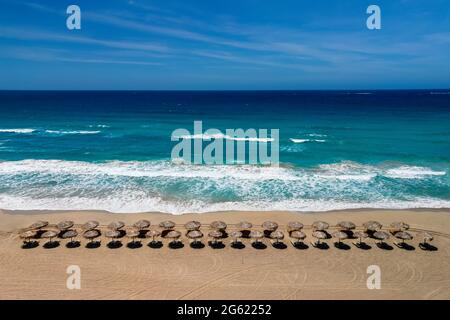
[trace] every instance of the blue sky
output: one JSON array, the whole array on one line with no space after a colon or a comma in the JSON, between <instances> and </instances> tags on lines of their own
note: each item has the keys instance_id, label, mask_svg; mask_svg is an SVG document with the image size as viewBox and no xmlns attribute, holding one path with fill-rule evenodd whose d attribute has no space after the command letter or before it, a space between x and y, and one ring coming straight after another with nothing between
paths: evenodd
<instances>
[{"instance_id":1,"label":"blue sky","mask_svg":"<svg viewBox=\"0 0 450 320\"><path fill-rule=\"evenodd\" d=\"M370 0L276 0L166 0L162 1L122 0L94 1L90 0L54 1L0 0L0 89L204 89L208 90L245 89L382 89L405 88L450 88L450 0ZM382 14L382 30L368 30L366 26L366 8L371 4L379 4ZM70 31L66 27L66 7L76 3L82 11L82 29Z\"/></svg>"}]
</instances>

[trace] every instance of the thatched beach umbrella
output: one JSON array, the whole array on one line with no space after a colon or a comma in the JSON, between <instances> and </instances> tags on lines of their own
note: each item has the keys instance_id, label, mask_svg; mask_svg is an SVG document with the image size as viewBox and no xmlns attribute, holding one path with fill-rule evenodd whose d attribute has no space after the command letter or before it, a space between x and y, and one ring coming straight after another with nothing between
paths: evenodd
<instances>
[{"instance_id":1,"label":"thatched beach umbrella","mask_svg":"<svg viewBox=\"0 0 450 320\"><path fill-rule=\"evenodd\" d=\"M133 227L131 228L126 230L126 236L131 239L133 243L135 242L135 238L139 236L140 231L137 227Z\"/></svg>"},{"instance_id":2,"label":"thatched beach umbrella","mask_svg":"<svg viewBox=\"0 0 450 320\"><path fill-rule=\"evenodd\" d=\"M284 234L283 232L278 230L279 231L275 231L270 234L270 237L273 239L275 239L275 242L278 243L279 241L284 239Z\"/></svg>"},{"instance_id":3,"label":"thatched beach umbrella","mask_svg":"<svg viewBox=\"0 0 450 320\"><path fill-rule=\"evenodd\" d=\"M400 221L398 222L394 222L390 224L390 230L392 233L396 233L396 232L408 230L410 226L404 222Z\"/></svg>"},{"instance_id":4,"label":"thatched beach umbrella","mask_svg":"<svg viewBox=\"0 0 450 320\"><path fill-rule=\"evenodd\" d=\"M209 231L208 236L211 238L213 238L213 243L217 243L217 240L221 238L222 238L223 234L221 231L217 230L214 230L210 232Z\"/></svg>"},{"instance_id":5,"label":"thatched beach umbrella","mask_svg":"<svg viewBox=\"0 0 450 320\"><path fill-rule=\"evenodd\" d=\"M53 238L57 236L59 234L55 231L53 230L49 230L45 232L41 235L42 238L46 238L49 239L49 243L51 243Z\"/></svg>"},{"instance_id":6,"label":"thatched beach umbrella","mask_svg":"<svg viewBox=\"0 0 450 320\"><path fill-rule=\"evenodd\" d=\"M265 221L262 225L262 226L264 229L265 230L272 232L276 230L277 230L278 226L278 224L276 222L272 221Z\"/></svg>"},{"instance_id":7,"label":"thatched beach umbrella","mask_svg":"<svg viewBox=\"0 0 450 320\"><path fill-rule=\"evenodd\" d=\"M29 230L24 232L23 231L20 235L20 238L24 239L25 242L30 242L30 239L36 236L37 232L34 230Z\"/></svg>"},{"instance_id":8,"label":"thatched beach umbrella","mask_svg":"<svg viewBox=\"0 0 450 320\"><path fill-rule=\"evenodd\" d=\"M355 231L353 235L358 238L359 238L359 244L363 243L362 242L362 239L364 239L368 237L369 235L365 232L361 231L357 231L356 233Z\"/></svg>"},{"instance_id":9,"label":"thatched beach umbrella","mask_svg":"<svg viewBox=\"0 0 450 320\"><path fill-rule=\"evenodd\" d=\"M240 238L242 238L243 235L241 231L233 231L228 235L233 239L233 243L236 244Z\"/></svg>"},{"instance_id":10,"label":"thatched beach umbrella","mask_svg":"<svg viewBox=\"0 0 450 320\"><path fill-rule=\"evenodd\" d=\"M166 236L167 238L172 239L172 243L173 242L179 241L179 239L181 236L181 232L175 230L171 230L173 231L168 232Z\"/></svg>"},{"instance_id":11,"label":"thatched beach umbrella","mask_svg":"<svg viewBox=\"0 0 450 320\"><path fill-rule=\"evenodd\" d=\"M377 221L366 221L368 222L363 223L363 227L364 227L366 231L370 231L373 232L381 230L382 226L382 224Z\"/></svg>"},{"instance_id":12,"label":"thatched beach umbrella","mask_svg":"<svg viewBox=\"0 0 450 320\"><path fill-rule=\"evenodd\" d=\"M321 221L315 221L312 225L313 230L316 231L323 231L329 228L329 224L327 222Z\"/></svg>"},{"instance_id":13,"label":"thatched beach umbrella","mask_svg":"<svg viewBox=\"0 0 450 320\"><path fill-rule=\"evenodd\" d=\"M120 232L117 230L109 230L105 232L105 237L112 239L110 240L114 242L115 242L118 237L120 236Z\"/></svg>"},{"instance_id":14,"label":"thatched beach umbrella","mask_svg":"<svg viewBox=\"0 0 450 320\"><path fill-rule=\"evenodd\" d=\"M243 221L239 222L236 226L239 231L241 231L250 230L252 227L253 226L252 223L246 221Z\"/></svg>"},{"instance_id":15,"label":"thatched beach umbrella","mask_svg":"<svg viewBox=\"0 0 450 320\"><path fill-rule=\"evenodd\" d=\"M116 230L114 231L122 229L125 225L125 223L121 221L115 221L117 222L112 222L106 227L111 230Z\"/></svg>"},{"instance_id":16,"label":"thatched beach umbrella","mask_svg":"<svg viewBox=\"0 0 450 320\"><path fill-rule=\"evenodd\" d=\"M159 226L165 230L170 230L174 228L175 227L175 223L171 221L164 221L160 223Z\"/></svg>"},{"instance_id":17,"label":"thatched beach umbrella","mask_svg":"<svg viewBox=\"0 0 450 320\"><path fill-rule=\"evenodd\" d=\"M356 228L356 226L353 222L349 221L342 221L338 223L337 226L338 227L342 230L346 230L347 231L352 230Z\"/></svg>"},{"instance_id":18,"label":"thatched beach umbrella","mask_svg":"<svg viewBox=\"0 0 450 320\"><path fill-rule=\"evenodd\" d=\"M287 231L289 232L302 230L304 226L301 222L297 221L290 221L292 222L288 222L287 227Z\"/></svg>"},{"instance_id":19,"label":"thatched beach umbrella","mask_svg":"<svg viewBox=\"0 0 450 320\"><path fill-rule=\"evenodd\" d=\"M263 232L262 232L258 230L252 230L249 235L250 237L250 238L254 239L257 244L264 236Z\"/></svg>"},{"instance_id":20,"label":"thatched beach umbrella","mask_svg":"<svg viewBox=\"0 0 450 320\"><path fill-rule=\"evenodd\" d=\"M87 230L83 233L83 237L87 239L91 242L96 238L100 236L100 232L98 230L94 229L89 229L91 230Z\"/></svg>"},{"instance_id":21,"label":"thatched beach umbrella","mask_svg":"<svg viewBox=\"0 0 450 320\"><path fill-rule=\"evenodd\" d=\"M395 237L402 240L402 243L406 242L404 241L407 240L412 240L413 238L413 237L409 232L405 231L400 231L395 233Z\"/></svg>"},{"instance_id":22,"label":"thatched beach umbrella","mask_svg":"<svg viewBox=\"0 0 450 320\"><path fill-rule=\"evenodd\" d=\"M152 238L152 242L155 242L155 238L161 235L161 232L158 230L152 229L151 231L150 229L146 236Z\"/></svg>"},{"instance_id":23,"label":"thatched beach umbrella","mask_svg":"<svg viewBox=\"0 0 450 320\"><path fill-rule=\"evenodd\" d=\"M320 230L315 230L317 231L313 231L312 236L317 239L316 245L320 244L320 240L326 239L327 238L327 234L324 232Z\"/></svg>"},{"instance_id":24,"label":"thatched beach umbrella","mask_svg":"<svg viewBox=\"0 0 450 320\"><path fill-rule=\"evenodd\" d=\"M35 222L29 226L29 229L36 230L36 229L40 229L47 226L49 223L46 221L42 221L40 220Z\"/></svg>"},{"instance_id":25,"label":"thatched beach umbrella","mask_svg":"<svg viewBox=\"0 0 450 320\"><path fill-rule=\"evenodd\" d=\"M201 231L197 230L191 230L185 235L190 239L192 239L194 243L197 243L199 239L203 237L203 233Z\"/></svg>"},{"instance_id":26,"label":"thatched beach umbrella","mask_svg":"<svg viewBox=\"0 0 450 320\"><path fill-rule=\"evenodd\" d=\"M304 240L306 238L306 234L304 232L297 230L296 231L292 231L290 234L290 237L296 240L297 243L300 240Z\"/></svg>"},{"instance_id":27,"label":"thatched beach umbrella","mask_svg":"<svg viewBox=\"0 0 450 320\"><path fill-rule=\"evenodd\" d=\"M338 244L341 244L341 241L348 238L348 236L345 232L341 231L337 231L333 233L333 237L337 239L338 239Z\"/></svg>"},{"instance_id":28,"label":"thatched beach umbrella","mask_svg":"<svg viewBox=\"0 0 450 320\"><path fill-rule=\"evenodd\" d=\"M190 231L199 230L201 226L201 223L198 221L190 221L188 222L184 225L184 226L186 230Z\"/></svg>"},{"instance_id":29,"label":"thatched beach umbrella","mask_svg":"<svg viewBox=\"0 0 450 320\"><path fill-rule=\"evenodd\" d=\"M62 233L61 238L66 239L70 239L70 242L73 243L75 238L78 236L78 232L75 230L68 230Z\"/></svg>"},{"instance_id":30,"label":"thatched beach umbrella","mask_svg":"<svg viewBox=\"0 0 450 320\"><path fill-rule=\"evenodd\" d=\"M429 242L433 241L434 238L433 235L427 232L423 232L421 235L421 236L423 240L423 244L427 244L427 242Z\"/></svg>"},{"instance_id":31,"label":"thatched beach umbrella","mask_svg":"<svg viewBox=\"0 0 450 320\"><path fill-rule=\"evenodd\" d=\"M74 222L69 220L65 220L67 221L62 221L57 224L57 228L61 231L63 231L69 229L74 226Z\"/></svg>"},{"instance_id":32,"label":"thatched beach umbrella","mask_svg":"<svg viewBox=\"0 0 450 320\"><path fill-rule=\"evenodd\" d=\"M87 222L81 226L82 230L88 231L93 230L97 227L99 226L99 222L97 221L92 220Z\"/></svg>"},{"instance_id":33,"label":"thatched beach umbrella","mask_svg":"<svg viewBox=\"0 0 450 320\"><path fill-rule=\"evenodd\" d=\"M375 231L373 235L376 239L380 240L380 244L384 242L382 241L389 239L390 237L388 233L383 231Z\"/></svg>"},{"instance_id":34,"label":"thatched beach umbrella","mask_svg":"<svg viewBox=\"0 0 450 320\"><path fill-rule=\"evenodd\" d=\"M215 229L220 231L221 229L222 231L225 230L227 228L227 224L225 222L221 221L214 221L210 224L210 228Z\"/></svg>"},{"instance_id":35,"label":"thatched beach umbrella","mask_svg":"<svg viewBox=\"0 0 450 320\"><path fill-rule=\"evenodd\" d=\"M150 221L143 219L141 220L140 220L133 224L133 227L137 229L139 230L137 231L142 230L148 228L150 225L151 224Z\"/></svg>"}]
</instances>

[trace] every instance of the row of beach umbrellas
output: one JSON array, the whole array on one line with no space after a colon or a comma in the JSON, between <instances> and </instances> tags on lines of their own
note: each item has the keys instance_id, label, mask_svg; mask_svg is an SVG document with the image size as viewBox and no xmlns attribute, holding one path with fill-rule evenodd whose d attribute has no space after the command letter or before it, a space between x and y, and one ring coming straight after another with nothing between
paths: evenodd
<instances>
[{"instance_id":1,"label":"row of beach umbrellas","mask_svg":"<svg viewBox=\"0 0 450 320\"><path fill-rule=\"evenodd\" d=\"M362 224L362 230L353 232L357 227L352 221L341 221L334 227L336 231L332 232L331 236L337 239L339 243L349 237L350 233L354 238L358 238L360 244L364 238L372 237L382 242L393 236L404 241L413 240L413 235L407 230L411 227L404 222L394 222L390 224L386 231L382 230L383 226L379 221L368 221ZM37 221L21 232L20 237L27 241L38 236L49 239L49 241L58 236L63 239L69 239L72 243L78 234L73 221L65 220L51 226L47 221ZM164 237L178 242L182 235L181 231L175 230L176 224L171 221L163 221L158 225L161 230L155 229L149 229L151 225L150 221L143 219L124 229L125 235L134 241L138 237L142 235L151 238L153 242L164 233ZM267 236L277 243L284 239L284 233L279 229L279 225L273 221L265 221L261 226L264 231L252 230L253 224L246 220L232 226L234 230L226 234L235 242L244 237L244 232L257 243ZM329 235L327 231L330 227L329 223L322 221L316 221L311 225L312 235L316 240L316 244L320 244L321 240L327 239ZM302 230L305 226L298 221L287 222L286 229L289 236L297 242L303 241L307 236ZM198 221L190 221L184 224L186 231L186 237L196 242L205 236L201 230L202 224ZM81 225L82 236L90 241L100 236L99 222L91 220ZM228 225L222 221L214 221L209 224L211 230L208 235L215 243L223 237ZM115 221L107 225L107 231L103 234L114 242L123 234L122 230L125 226L125 222ZM425 231L422 235L424 244L433 240L433 236Z\"/></svg>"}]
</instances>

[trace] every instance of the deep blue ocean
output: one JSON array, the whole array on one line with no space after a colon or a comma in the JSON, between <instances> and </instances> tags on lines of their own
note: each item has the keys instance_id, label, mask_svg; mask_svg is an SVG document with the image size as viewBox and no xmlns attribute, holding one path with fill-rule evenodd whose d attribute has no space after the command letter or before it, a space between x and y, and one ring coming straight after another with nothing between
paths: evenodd
<instances>
[{"instance_id":1,"label":"deep blue ocean","mask_svg":"<svg viewBox=\"0 0 450 320\"><path fill-rule=\"evenodd\" d=\"M0 91L0 209L100 209L118 212L160 211L174 213L226 210L275 210L318 211L349 208L450 208L450 90L420 90L416 91L236 91L213 92L167 91L82 92L46 91ZM204 129L215 128L222 130L235 128L280 129L280 167L240 164L226 165L194 165L171 160L171 150L176 143L170 139L173 129L184 128L193 131L194 120L202 120Z\"/></svg>"}]
</instances>

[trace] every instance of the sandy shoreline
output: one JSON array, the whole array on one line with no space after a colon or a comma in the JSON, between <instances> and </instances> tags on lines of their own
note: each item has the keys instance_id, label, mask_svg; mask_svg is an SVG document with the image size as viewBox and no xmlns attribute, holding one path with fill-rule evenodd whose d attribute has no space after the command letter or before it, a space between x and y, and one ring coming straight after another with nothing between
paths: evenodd
<instances>
[{"instance_id":1,"label":"sandy shoreline","mask_svg":"<svg viewBox=\"0 0 450 320\"><path fill-rule=\"evenodd\" d=\"M349 210L315 213L279 212L223 212L199 214L172 215L160 213L119 214L90 211L24 211L0 211L0 281L2 285L0 299L233 299L446 299L450 299L450 276L447 271L450 266L450 210L416 210ZM418 245L420 239L416 238L409 243L416 249L411 251L401 249L393 245L394 238L387 241L393 246L393 250L383 250L377 247L373 238L367 241L372 249L362 250L352 245L352 240L346 240L350 250L340 250L333 246L334 239L327 239L330 249L322 250L310 247L304 250L295 249L286 238L287 249L275 249L266 239L267 249L259 250L251 247L249 241L245 240L245 248L239 250L229 247L229 239L225 239L226 248L214 250L208 246L201 249L189 248L187 240L183 238L185 246L180 249L168 249L166 239L162 248L154 249L147 246L148 240L144 239L142 248L130 249L125 246L117 249L109 249L106 245L106 238L101 237L101 247L94 249L85 248L86 239L81 239L81 247L70 249L65 247L66 240L59 247L52 249L44 249L41 243L37 248L25 250L20 248L21 242L17 235L18 230L40 219L56 223L67 218L79 224L94 218L103 225L118 220L131 224L142 218L149 219L155 226L161 221L169 219L180 225L195 218L205 224L215 220L223 220L231 225L247 219L257 226L268 219L279 223L283 232L288 221L298 220L307 225L316 220L324 220L334 225L341 220L349 220L359 225L368 220L377 220L386 225L394 221L402 220L409 223L414 234L423 229L437 232L433 244L439 249L433 252L421 250ZM69 290L66 286L66 268L70 265L78 265L81 269L81 290ZM366 285L368 265L378 265L381 269L381 290L369 290ZM310 231L307 227L307 245L310 240Z\"/></svg>"}]
</instances>

